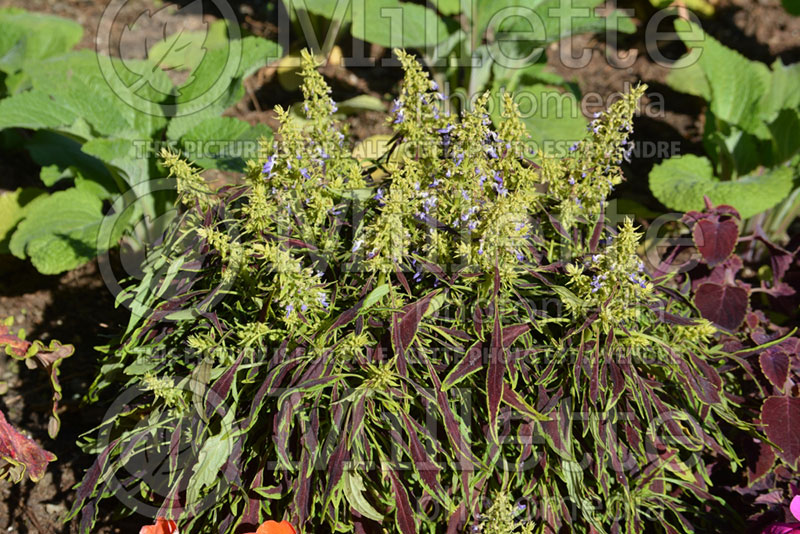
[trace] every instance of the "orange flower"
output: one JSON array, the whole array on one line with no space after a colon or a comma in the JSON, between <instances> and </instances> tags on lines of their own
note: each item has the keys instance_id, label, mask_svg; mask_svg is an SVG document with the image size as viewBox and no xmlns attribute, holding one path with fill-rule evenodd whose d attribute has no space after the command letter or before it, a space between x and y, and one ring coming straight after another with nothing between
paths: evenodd
<instances>
[{"instance_id":1,"label":"orange flower","mask_svg":"<svg viewBox=\"0 0 800 534\"><path fill-rule=\"evenodd\" d=\"M249 534L296 534L295 530L289 522L285 521L277 522L269 520L258 527L257 532Z\"/></svg>"},{"instance_id":2,"label":"orange flower","mask_svg":"<svg viewBox=\"0 0 800 534\"><path fill-rule=\"evenodd\" d=\"M168 520L162 517L157 517L155 525L143 526L140 530L139 534L179 534L179 532L176 523L172 520Z\"/></svg>"}]
</instances>

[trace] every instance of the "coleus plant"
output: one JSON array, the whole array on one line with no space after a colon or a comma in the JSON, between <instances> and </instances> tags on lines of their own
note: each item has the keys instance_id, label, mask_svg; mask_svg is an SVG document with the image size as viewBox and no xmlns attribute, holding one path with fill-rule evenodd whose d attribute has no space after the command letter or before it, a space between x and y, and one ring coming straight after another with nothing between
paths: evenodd
<instances>
[{"instance_id":1,"label":"coleus plant","mask_svg":"<svg viewBox=\"0 0 800 534\"><path fill-rule=\"evenodd\" d=\"M24 330L13 330L13 318L10 317L0 321L0 347L6 355L16 360L23 361L29 369L39 367L47 373L53 390L52 412L48 426L48 432L54 439L59 430L60 422L57 412L58 402L61 398L61 388L58 380L59 368L62 360L72 355L74 351L73 345L63 345L54 339L49 346L38 340L32 342L26 340ZM8 477L14 482L21 482L26 475L34 482L38 481L44 474L48 463L57 459L53 454L41 448L37 443L14 428L6 419L4 414L0 410L0 479Z\"/></svg>"},{"instance_id":2,"label":"coleus plant","mask_svg":"<svg viewBox=\"0 0 800 534\"><path fill-rule=\"evenodd\" d=\"M299 35L304 37L302 46L317 44L324 51L330 50L346 29L353 38L390 48L399 46L417 50L422 63L430 69L433 79L450 99L445 109L457 113L469 107L473 99L489 88L493 91L493 104L488 107L494 120L500 119L502 92L524 93L524 103L531 108L523 110L521 119L536 145L547 152L563 152L585 133L586 122L579 108L576 88L557 74L547 69L546 49L553 43L573 35L584 33L634 33L635 26L632 20L615 9L600 16L595 10L603 3L598 0L535 0L521 4L513 0L439 0L423 5L397 0L386 0L348 3L325 0L284 0ZM359 57L354 57L352 63L359 66Z\"/></svg>"},{"instance_id":3,"label":"coleus plant","mask_svg":"<svg viewBox=\"0 0 800 534\"><path fill-rule=\"evenodd\" d=\"M182 212L145 262L146 281L130 289L138 306L125 333L109 348L89 398L118 401L98 430L84 436L86 449L97 456L80 485L72 515L81 514L81 532L90 532L99 502L112 495L134 510L153 508L191 532L233 532L282 514L303 532L458 532L467 527L496 533L480 514L498 518L497 528L516 523L514 507L489 504L493 495L528 504L522 531L639 532L647 526L669 532L691 532L693 514L715 504L709 492L708 462L740 460L721 427L752 428L738 419L717 371L726 356L712 340L717 329L668 289L652 282L636 253L639 235L629 220L618 229L604 224L605 197L623 178L618 164L625 156L641 86L611 106L564 158L542 158L536 166L524 157L525 130L508 95L502 121L494 128L485 107L488 94L457 119L442 114L435 84L410 55L397 50L406 78L389 122L396 132L386 154L374 160L357 159L332 115L335 106L310 54L304 54L303 87L308 121L299 124L279 107L280 142L265 144L262 160L249 164L245 183L212 192L195 167L168 151L162 156L178 182ZM158 476L140 467L161 457Z\"/></svg>"},{"instance_id":4,"label":"coleus plant","mask_svg":"<svg viewBox=\"0 0 800 534\"><path fill-rule=\"evenodd\" d=\"M253 127L237 118L221 116L223 111L237 102L245 93L241 80L281 53L278 44L253 36L228 40L229 29L224 21L208 24L203 32L181 32L151 46L149 60L125 60L103 56L89 50L73 51L84 30L73 21L4 7L0 15L0 130L30 129L31 135L9 135L9 149L25 149L40 168L41 183L59 190L50 193L38 188L19 189L0 198L5 211L0 221L0 251L29 259L39 271L48 275L72 269L112 247L129 226L142 220L151 221L135 228L141 232L161 230L148 228L173 205L169 191L156 189L158 143L199 154L197 163L208 169L242 170L245 164L239 152L247 142L256 147L258 137L272 135L266 124ZM183 71L190 75L182 85L174 86L166 70ZM115 228L107 240L100 229L104 223ZM115 209L103 207L113 201ZM144 242L147 236L136 236Z\"/></svg>"},{"instance_id":5,"label":"coleus plant","mask_svg":"<svg viewBox=\"0 0 800 534\"><path fill-rule=\"evenodd\" d=\"M733 206L715 205L705 196L705 210L685 213L683 219L692 235L693 245L679 245L673 249L655 274L659 276L669 270L683 270L673 280L682 294L691 299L700 314L726 332L719 340L745 374L736 379L743 417L752 419L767 438L761 441L744 436L747 464L747 485L754 491L766 492L774 489L777 461L785 466L784 473L794 473L800 466L800 444L796 430L800 422L800 339L788 325L797 324L797 289L788 281L799 268L796 244L792 250L773 244L758 226L750 235L740 236L741 218Z\"/></svg>"},{"instance_id":6,"label":"coleus plant","mask_svg":"<svg viewBox=\"0 0 800 534\"><path fill-rule=\"evenodd\" d=\"M674 156L654 167L650 174L650 188L656 198L668 208L680 211L699 210L703 208L703 196L707 195L715 204L732 205L745 220L773 207L772 213L760 224L771 238L784 238L789 225L800 213L800 190L798 186L798 154L800 142L795 134L800 124L800 64L784 65L779 59L770 67L756 61L750 61L734 50L728 49L692 22L679 19L674 22L678 34L690 51L672 66L667 82L673 89L700 97L708 103L705 116L703 142L708 157L691 155Z\"/></svg>"}]
</instances>

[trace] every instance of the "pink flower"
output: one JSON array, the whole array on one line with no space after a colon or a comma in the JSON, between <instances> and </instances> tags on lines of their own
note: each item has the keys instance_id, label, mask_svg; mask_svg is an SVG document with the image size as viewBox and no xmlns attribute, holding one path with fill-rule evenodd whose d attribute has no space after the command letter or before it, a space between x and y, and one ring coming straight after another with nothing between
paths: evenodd
<instances>
[{"instance_id":1,"label":"pink flower","mask_svg":"<svg viewBox=\"0 0 800 534\"><path fill-rule=\"evenodd\" d=\"M771 525L764 530L761 534L800 534L800 495L796 495L792 500L790 506L790 510L792 514L799 522L795 523L778 523Z\"/></svg>"}]
</instances>

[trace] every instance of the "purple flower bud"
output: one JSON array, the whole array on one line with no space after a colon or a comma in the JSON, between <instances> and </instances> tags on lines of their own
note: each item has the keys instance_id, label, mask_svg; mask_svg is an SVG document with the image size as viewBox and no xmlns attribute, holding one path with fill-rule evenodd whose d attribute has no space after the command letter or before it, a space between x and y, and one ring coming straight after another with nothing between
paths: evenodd
<instances>
[{"instance_id":1,"label":"purple flower bud","mask_svg":"<svg viewBox=\"0 0 800 534\"><path fill-rule=\"evenodd\" d=\"M266 175L267 178L271 177L275 163L276 157L273 153L273 155L269 156L262 169L262 174Z\"/></svg>"}]
</instances>

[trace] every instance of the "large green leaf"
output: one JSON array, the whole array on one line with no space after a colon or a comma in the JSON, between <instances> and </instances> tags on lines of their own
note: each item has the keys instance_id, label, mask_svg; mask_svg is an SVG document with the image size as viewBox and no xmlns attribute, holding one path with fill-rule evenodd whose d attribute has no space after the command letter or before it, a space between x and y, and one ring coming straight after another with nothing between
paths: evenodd
<instances>
[{"instance_id":1,"label":"large green leaf","mask_svg":"<svg viewBox=\"0 0 800 534\"><path fill-rule=\"evenodd\" d=\"M509 40L514 49L500 47L506 54L527 55L537 47L559 40L570 35L599 32L604 33L608 30L626 33L634 33L637 28L630 18L615 10L601 17L594 10L601 4L603 0L548 0L525 3L511 0L500 2L488 1L479 4L478 25L480 37L488 29L492 35L503 34L502 40Z\"/></svg>"},{"instance_id":2,"label":"large green leaf","mask_svg":"<svg viewBox=\"0 0 800 534\"><path fill-rule=\"evenodd\" d=\"M762 99L760 106L763 118L767 121L773 120L782 109L796 109L800 107L800 63L797 63L785 66L779 58L772 64L772 68L769 89Z\"/></svg>"},{"instance_id":3,"label":"large green leaf","mask_svg":"<svg viewBox=\"0 0 800 534\"><path fill-rule=\"evenodd\" d=\"M0 194L0 254L9 254L8 244L11 233L22 218L23 219L27 211L32 208L45 192L37 188L18 188L17 190Z\"/></svg>"},{"instance_id":4,"label":"large green leaf","mask_svg":"<svg viewBox=\"0 0 800 534\"><path fill-rule=\"evenodd\" d=\"M42 179L45 186L53 186L58 180L69 177L92 180L109 193L119 190L113 177L102 161L83 152L81 143L72 138L47 130L39 130L25 143L25 147L34 161L44 168L55 168L58 174L50 170Z\"/></svg>"},{"instance_id":5,"label":"large green leaf","mask_svg":"<svg viewBox=\"0 0 800 534\"><path fill-rule=\"evenodd\" d=\"M212 117L219 116L224 110L238 102L244 94L243 79L271 60L280 56L281 47L276 43L255 37L247 37L239 41L232 41L230 47L209 50L196 70L192 72L191 78L177 89L177 104L174 115L167 129L168 139L178 140L195 126Z\"/></svg>"},{"instance_id":6,"label":"large green leaf","mask_svg":"<svg viewBox=\"0 0 800 534\"><path fill-rule=\"evenodd\" d=\"M681 58L672 65L667 77L667 84L677 91L700 97L707 101L711 100L711 90L708 80L702 67L690 54Z\"/></svg>"},{"instance_id":7,"label":"large green leaf","mask_svg":"<svg viewBox=\"0 0 800 534\"><path fill-rule=\"evenodd\" d=\"M335 0L284 0L291 11L306 11L323 17L329 20L338 20L351 26L350 30L353 37L386 47L430 48L446 38L449 34L446 24L433 10L421 5L395 0L365 0L357 2L339 2ZM323 34L317 39L325 39Z\"/></svg>"},{"instance_id":8,"label":"large green leaf","mask_svg":"<svg viewBox=\"0 0 800 534\"><path fill-rule=\"evenodd\" d=\"M206 120L194 127L182 137L181 143L188 158L204 168L212 168L235 171L244 171L246 159L257 159L258 139L263 136L272 139L272 130L264 124L253 126L242 120L230 117L215 117Z\"/></svg>"},{"instance_id":9,"label":"large green leaf","mask_svg":"<svg viewBox=\"0 0 800 534\"><path fill-rule=\"evenodd\" d=\"M132 106L115 91L110 82L101 72L96 54L86 50L34 62L26 66L24 73L32 89L0 101L0 128L23 127L35 129L48 128L64 131L73 131L72 124L80 119L91 127L90 134L124 136L134 138L148 136L167 125L158 103L165 98L171 87L171 83L165 74L147 62L127 62L123 65L119 60L110 60L120 69L118 83L135 87L139 84L137 103L143 105L139 108ZM132 71L128 67L134 67L143 74Z\"/></svg>"},{"instance_id":10,"label":"large green leaf","mask_svg":"<svg viewBox=\"0 0 800 534\"><path fill-rule=\"evenodd\" d=\"M514 94L514 99L518 102L522 120L531 136L531 140L537 148L537 151L552 155L566 154L571 145L585 136L586 132L586 121L581 112L576 98L572 93L559 91L558 89L540 84L535 84L517 89ZM493 120L499 120L500 105L494 107Z\"/></svg>"},{"instance_id":11,"label":"large green leaf","mask_svg":"<svg viewBox=\"0 0 800 534\"><path fill-rule=\"evenodd\" d=\"M91 259L97 255L97 233L103 218L102 201L87 192L73 189L55 193L38 201L26 211L24 220L20 222L9 243L10 252L20 258L30 258L34 266L43 274L55 274L72 269Z\"/></svg>"},{"instance_id":12,"label":"large green leaf","mask_svg":"<svg viewBox=\"0 0 800 534\"><path fill-rule=\"evenodd\" d=\"M650 188L656 198L668 208L679 211L702 210L704 206L703 196L707 195L714 205L725 204L735 207L745 219L772 207L788 195L793 187L793 169L786 167L780 167L760 175L749 176L733 181L719 181L714 177L711 162L706 158L693 155L669 158L653 168L649 176Z\"/></svg>"},{"instance_id":13,"label":"large green leaf","mask_svg":"<svg viewBox=\"0 0 800 534\"><path fill-rule=\"evenodd\" d=\"M151 151L150 140L134 140L122 138L98 138L85 143L82 148L83 152L100 160L121 172L126 181L130 186L146 182L150 177L150 171Z\"/></svg>"},{"instance_id":14,"label":"large green leaf","mask_svg":"<svg viewBox=\"0 0 800 534\"><path fill-rule=\"evenodd\" d=\"M83 34L83 28L79 23L58 17L37 13L31 13L21 10L13 9L0 9L0 71L12 73L22 68L30 61L50 57L67 52L80 41Z\"/></svg>"},{"instance_id":15,"label":"large green leaf","mask_svg":"<svg viewBox=\"0 0 800 534\"><path fill-rule=\"evenodd\" d=\"M706 77L710 94L710 109L717 118L740 127L753 134L764 134L759 116L759 104L770 84L770 72L766 65L749 60L735 51L727 48L704 32L700 27L690 22L679 19L674 22L678 35L691 50L690 54L697 57L697 62Z\"/></svg>"},{"instance_id":16,"label":"large green leaf","mask_svg":"<svg viewBox=\"0 0 800 534\"><path fill-rule=\"evenodd\" d=\"M163 69L194 70L199 66L208 50L225 48L228 43L227 24L225 20L218 20L208 25L207 31L180 31L155 44L149 49L148 56L152 62Z\"/></svg>"}]
</instances>

